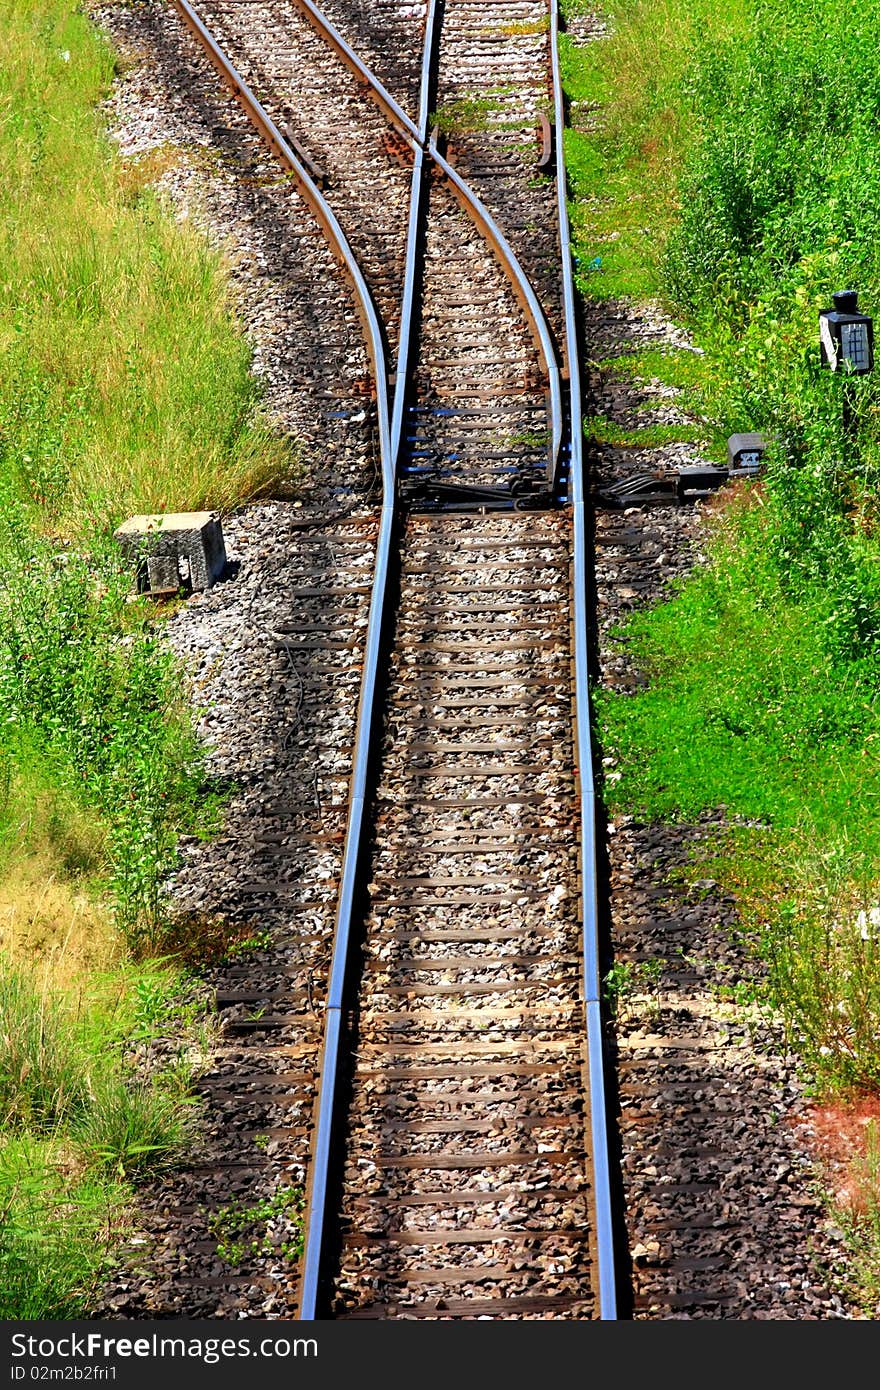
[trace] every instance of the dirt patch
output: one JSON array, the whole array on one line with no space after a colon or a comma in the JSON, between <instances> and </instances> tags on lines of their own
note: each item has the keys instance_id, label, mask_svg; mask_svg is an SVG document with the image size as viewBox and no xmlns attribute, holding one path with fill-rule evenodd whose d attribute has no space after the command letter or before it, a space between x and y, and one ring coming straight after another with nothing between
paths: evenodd
<instances>
[{"instance_id":1,"label":"dirt patch","mask_svg":"<svg viewBox=\"0 0 880 1390\"><path fill-rule=\"evenodd\" d=\"M855 1216L864 1215L876 1202L877 1172L880 1167L880 1096L872 1094L848 1101L814 1106L803 1119L809 1144L827 1175L828 1188L838 1206Z\"/></svg>"}]
</instances>

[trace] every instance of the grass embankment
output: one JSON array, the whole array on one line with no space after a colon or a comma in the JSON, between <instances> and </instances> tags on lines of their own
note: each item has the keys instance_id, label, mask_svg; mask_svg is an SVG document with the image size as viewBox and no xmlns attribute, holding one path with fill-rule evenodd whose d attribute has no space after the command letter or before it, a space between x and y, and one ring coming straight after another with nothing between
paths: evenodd
<instances>
[{"instance_id":1,"label":"grass embankment","mask_svg":"<svg viewBox=\"0 0 880 1390\"><path fill-rule=\"evenodd\" d=\"M844 380L821 367L817 316L838 289L856 289L866 313L880 307L880 69L875 58L880 9L877 0L608 0L609 36L579 49L566 40L565 73L575 107L565 146L572 174L580 288L589 297L656 298L703 351L635 354L606 368L680 385L696 419L708 423L717 457L730 433L758 429L774 440L764 478L731 497L708 524L709 560L670 601L631 620L621 638L651 678L646 690L625 698L596 691L596 714L603 751L617 761L604 789L608 807L650 817L686 819L723 804L735 829L719 849L712 873L737 892L748 937L767 960L767 1000L781 1012L819 1096L843 1105L880 1093L880 480L880 387L875 376ZM855 1237L865 1243L860 1296L873 1309L879 1285L877 1181L860 1183L862 1211Z\"/></svg>"},{"instance_id":2,"label":"grass embankment","mask_svg":"<svg viewBox=\"0 0 880 1390\"><path fill-rule=\"evenodd\" d=\"M120 160L104 131L98 107L114 76L114 56L72 0L13 0L0 11L0 808L0 1318L51 1318L81 1314L104 1263L132 1175L181 1152L192 1118L186 1091L203 1027L180 968L154 959L168 944L162 886L180 833L210 834L218 806L204 786L203 756L193 733L182 673L157 638L154 611L133 595L111 538L114 527L133 512L221 509L291 486L297 459L262 417L247 346L231 316L221 264L196 233L177 223L147 184L170 151L139 163ZM146 1084L136 1058L173 1020L179 1043Z\"/></svg>"}]
</instances>

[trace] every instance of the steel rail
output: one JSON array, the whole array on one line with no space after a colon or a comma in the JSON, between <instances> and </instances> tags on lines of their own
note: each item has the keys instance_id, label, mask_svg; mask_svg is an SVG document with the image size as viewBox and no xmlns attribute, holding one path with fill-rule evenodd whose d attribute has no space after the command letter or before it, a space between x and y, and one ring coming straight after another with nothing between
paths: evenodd
<instances>
[{"instance_id":1,"label":"steel rail","mask_svg":"<svg viewBox=\"0 0 880 1390\"><path fill-rule=\"evenodd\" d=\"M583 983L588 1058L600 1315L602 1320L617 1320L616 1281L601 1005L596 858L596 799L590 731L589 670L587 639L587 552L582 439L580 370L563 139L565 116L559 57L559 23L558 0L549 0L551 57L556 133L556 177L571 425L570 496L572 508L574 563L573 615L575 655L577 762L580 783Z\"/></svg>"},{"instance_id":2,"label":"steel rail","mask_svg":"<svg viewBox=\"0 0 880 1390\"><path fill-rule=\"evenodd\" d=\"M381 455L390 457L387 409L387 376L385 364L384 331L363 274L334 213L303 163L225 54L188 0L169 0L186 26L201 44L224 83L283 167L294 176L298 189L321 227L333 254L350 280L355 291L356 306L364 328L376 386Z\"/></svg>"},{"instance_id":3,"label":"steel rail","mask_svg":"<svg viewBox=\"0 0 880 1390\"><path fill-rule=\"evenodd\" d=\"M436 0L429 0L426 17L421 74L418 124L415 128L414 159L412 175L403 296L401 312L401 322L395 373L395 387L391 425L391 443L396 469L399 462L399 458L410 352L412 343L412 320L415 291L415 269L418 241L418 231L424 192L424 145L427 137L430 79L435 37ZM297 0L305 6L309 0Z\"/></svg>"},{"instance_id":4,"label":"steel rail","mask_svg":"<svg viewBox=\"0 0 880 1390\"><path fill-rule=\"evenodd\" d=\"M319 1257L322 1239L335 1090L333 1085L324 1087L324 1077L337 1075L345 974L349 955L348 945L366 793L366 782L390 550L395 508L395 455L392 449L388 405L388 387L382 326L359 265L331 208L289 145L187 0L170 0L182 19L204 48L216 70L282 165L292 173L334 252L352 282L366 334L375 380L383 495L365 647L351 779L347 828L327 1001L321 1067L322 1084L319 1099L308 1202L309 1218L300 1313L301 1319L314 1317Z\"/></svg>"},{"instance_id":5,"label":"steel rail","mask_svg":"<svg viewBox=\"0 0 880 1390\"><path fill-rule=\"evenodd\" d=\"M352 779L358 781L357 841L351 833L346 840L328 1000L328 1032L322 1064L318 1104L318 1132L311 1167L311 1189L306 1214L306 1238L300 1286L299 1320L317 1319L326 1219L326 1203L337 1096L339 1047L341 1032L341 1006L349 952L356 877L361 853L361 835L366 771L372 726L372 704L367 708L362 699L358 720L357 760L353 765ZM428 115L428 88L434 39L435 0L431 0L426 19L419 118L420 141L414 144L404 283L389 445L395 476L400 451L410 349L415 288L415 266L424 182L424 144ZM383 571L387 571L387 556L383 556ZM375 687L374 677L371 683L371 700Z\"/></svg>"},{"instance_id":6,"label":"steel rail","mask_svg":"<svg viewBox=\"0 0 880 1390\"><path fill-rule=\"evenodd\" d=\"M548 462L548 483L554 484L563 434L560 374L548 324L532 287L522 270L512 250L491 215L465 182L440 153L436 144L436 137L432 135L428 145L428 151L451 182L465 205L471 209L474 217L502 264L510 266L510 275L522 305L537 337L545 362L551 406L551 441Z\"/></svg>"},{"instance_id":7,"label":"steel rail","mask_svg":"<svg viewBox=\"0 0 880 1390\"><path fill-rule=\"evenodd\" d=\"M440 153L434 137L427 141L427 81L426 62L430 61L427 48L423 59L419 122L413 121L312 0L293 0L297 7L305 14L321 36L336 52L370 94L395 128L411 146L415 155L424 147L451 183L459 200L500 262L528 321L532 336L544 359L550 400L551 438L548 465L548 482L554 483L563 434L560 376L556 352L548 323L535 293L513 250L482 201ZM429 13L432 34L434 22L434 6L432 2Z\"/></svg>"}]
</instances>

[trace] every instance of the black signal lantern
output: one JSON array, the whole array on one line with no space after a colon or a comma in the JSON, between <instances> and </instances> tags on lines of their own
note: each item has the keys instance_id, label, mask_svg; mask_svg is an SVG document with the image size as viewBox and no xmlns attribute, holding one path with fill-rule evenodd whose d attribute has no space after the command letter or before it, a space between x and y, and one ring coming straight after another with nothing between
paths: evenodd
<instances>
[{"instance_id":1,"label":"black signal lantern","mask_svg":"<svg viewBox=\"0 0 880 1390\"><path fill-rule=\"evenodd\" d=\"M871 318L857 311L857 293L852 290L833 293L834 308L819 314L820 340L823 364L833 371L851 375L865 375L873 369L873 322Z\"/></svg>"}]
</instances>

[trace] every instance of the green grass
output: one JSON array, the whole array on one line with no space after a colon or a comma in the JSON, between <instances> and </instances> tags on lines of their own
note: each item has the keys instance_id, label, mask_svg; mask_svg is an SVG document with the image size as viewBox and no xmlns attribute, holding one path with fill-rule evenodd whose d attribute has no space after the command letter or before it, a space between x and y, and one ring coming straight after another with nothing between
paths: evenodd
<instances>
[{"instance_id":1,"label":"green grass","mask_svg":"<svg viewBox=\"0 0 880 1390\"><path fill-rule=\"evenodd\" d=\"M694 52L743 33L747 24L748 0L722 5L713 0L612 0L601 9L608 22L608 37L580 46L561 34L560 54L565 91L573 105L572 123L563 136L571 196L578 287L587 299L614 296L653 297L661 292L661 256L679 211L678 176L696 134L686 85ZM570 15L588 7L580 0L568 0L563 13Z\"/></svg>"},{"instance_id":2,"label":"green grass","mask_svg":"<svg viewBox=\"0 0 880 1390\"><path fill-rule=\"evenodd\" d=\"M121 159L99 109L114 76L117 59L74 0L11 0L0 9L0 830L0 1133L0 1318L82 1317L107 1270L136 1180L182 1160L198 1123L190 1085L211 1038L206 1002L187 988L180 964L209 944L205 924L175 922L165 890L181 833L210 836L222 811L195 734L185 672L161 640L157 610L135 595L111 532L132 513L209 509L224 513L261 496L291 495L301 473L298 448L270 424L233 307L223 258L149 186L180 157L167 147L136 161ZM213 948L225 941L223 924L211 924ZM178 964L155 959L174 950Z\"/></svg>"},{"instance_id":3,"label":"green grass","mask_svg":"<svg viewBox=\"0 0 880 1390\"><path fill-rule=\"evenodd\" d=\"M4 1129L48 1130L67 1117L81 1101L86 1087L85 1060L78 1019L67 1004L58 1002L46 989L40 989L31 973L19 968L5 968L0 975L0 1111Z\"/></svg>"},{"instance_id":4,"label":"green grass","mask_svg":"<svg viewBox=\"0 0 880 1390\"><path fill-rule=\"evenodd\" d=\"M838 289L855 288L867 313L880 305L880 69L876 63L879 0L658 0L610 0L610 37L563 54L575 128L567 133L579 286L587 298L651 299L690 334L698 352L642 350L593 366L606 377L678 386L678 404L706 429L713 458L731 433L760 430L770 442L763 478L716 500L700 546L708 558L666 601L629 619L616 636L647 683L630 696L594 690L597 741L603 755L603 796L611 814L627 811L652 820L689 821L723 807L726 826L683 874L693 882L708 876L737 898L739 938L766 964L754 998L783 1021L808 1087L833 1108L866 1099L874 1108L880 1087L880 391L877 376L845 381L820 365L817 316ZM880 1242L876 1127L865 1131L856 1205L842 1208L832 1173L828 1212L844 1232L850 1257L840 1287L854 1304L876 1317ZM605 984L615 1009L638 982L613 976Z\"/></svg>"},{"instance_id":5,"label":"green grass","mask_svg":"<svg viewBox=\"0 0 880 1390\"><path fill-rule=\"evenodd\" d=\"M0 1104L3 1119L0 1146L0 1316L9 1320L84 1317L100 1281L112 1267L114 1243L125 1224L135 1181L144 1174L174 1166L188 1153L199 1117L190 1086L209 1043L196 995L188 1000L186 983L169 965L128 966L103 977L96 975L76 990L59 990L46 972L0 962ZM161 1038L165 1060L146 1077L138 1072L132 1044L147 1048Z\"/></svg>"},{"instance_id":6,"label":"green grass","mask_svg":"<svg viewBox=\"0 0 880 1390\"><path fill-rule=\"evenodd\" d=\"M76 1171L60 1141L7 1135L0 1139L0 1316L4 1321L64 1319L88 1316L89 1302L111 1265L110 1250L128 1195L124 1188Z\"/></svg>"},{"instance_id":7,"label":"green grass","mask_svg":"<svg viewBox=\"0 0 880 1390\"><path fill-rule=\"evenodd\" d=\"M150 624L151 613L142 601L131 602L130 579L112 547L87 555L70 550L60 552L49 542L27 533L15 514L0 512L0 563L5 571L0 586L0 765L7 769L7 794L0 789L0 843L20 825L28 793L34 810L50 797L57 816L42 829L55 840L59 872L81 879L103 877L114 904L117 923L134 951L153 949L161 940L165 918L162 880L174 862L177 835L183 828L204 834L210 831L215 800L204 788L203 756L193 736L181 673ZM75 842L83 813L92 810L102 831L93 834L85 858Z\"/></svg>"},{"instance_id":8,"label":"green grass","mask_svg":"<svg viewBox=\"0 0 880 1390\"><path fill-rule=\"evenodd\" d=\"M880 653L869 633L877 619L876 606L861 607L866 585L854 586L849 607L825 580L837 560L847 564L846 540L826 517L827 565L824 572L796 571L797 552L781 567L779 505L760 484L745 488L740 504L723 513L707 543L709 561L684 583L676 598L631 618L617 636L631 660L648 677L645 688L625 697L596 689L593 706L606 765L603 793L612 815L622 810L654 820L693 821L708 809L724 806L732 831L690 873L695 880L709 872L737 895L748 940L767 962L770 997L788 1026L791 1040L820 1091L845 1092L880 1086L880 937L858 917L880 901Z\"/></svg>"},{"instance_id":9,"label":"green grass","mask_svg":"<svg viewBox=\"0 0 880 1390\"><path fill-rule=\"evenodd\" d=\"M628 805L649 816L691 818L724 801L734 813L776 826L794 826L803 816L823 836L858 817L858 829L880 849L880 833L873 830L880 794L880 702L877 659L830 661L827 646L828 614L785 593L774 565L763 510L753 506L715 537L711 562L689 580L675 599L629 620L624 633L628 655L650 678L647 689L625 699L597 690L595 700L607 741L620 751L619 777L608 791L614 805Z\"/></svg>"},{"instance_id":10,"label":"green grass","mask_svg":"<svg viewBox=\"0 0 880 1390\"><path fill-rule=\"evenodd\" d=\"M627 429L601 417L585 417L583 421L584 434L594 443L629 449L657 448L670 443L701 441L704 437L704 431L694 425L653 424Z\"/></svg>"},{"instance_id":11,"label":"green grass","mask_svg":"<svg viewBox=\"0 0 880 1390\"><path fill-rule=\"evenodd\" d=\"M110 50L70 0L13 0L0 15L0 251L4 268L0 281L0 480L2 491L27 505L35 526L55 533L111 528L136 511L228 509L244 499L289 485L296 472L296 456L261 416L258 387L249 372L249 349L235 326L217 256L195 232L177 223L145 184L155 162L146 160L142 174L120 160L102 127L96 104L106 95L115 66Z\"/></svg>"},{"instance_id":12,"label":"green grass","mask_svg":"<svg viewBox=\"0 0 880 1390\"><path fill-rule=\"evenodd\" d=\"M77 1119L73 1132L76 1140L96 1168L111 1173L121 1180L172 1167L180 1162L190 1149L194 1131L196 1102L187 1092L188 1075L166 1074L158 1086L153 1078L131 1078L111 1073L92 1086L88 1100Z\"/></svg>"},{"instance_id":13,"label":"green grass","mask_svg":"<svg viewBox=\"0 0 880 1390\"><path fill-rule=\"evenodd\" d=\"M594 363L595 368L604 372L612 372L617 378L641 381L656 381L681 388L696 385L703 377L703 354L698 352L666 348L653 348L632 350Z\"/></svg>"},{"instance_id":14,"label":"green grass","mask_svg":"<svg viewBox=\"0 0 880 1390\"><path fill-rule=\"evenodd\" d=\"M567 89L590 115L572 135L572 183L581 289L590 296L657 297L667 313L690 329L699 352L648 350L602 365L609 376L673 384L716 457L728 434L757 428L771 440L765 474L704 538L709 559L672 600L630 620L619 637L649 683L631 697L595 691L597 730L611 764L604 791L609 806L656 818L691 819L721 804L737 829L720 848L713 872L737 892L752 942L768 961L770 990L817 1085L835 1091L880 1084L880 960L854 923L880 899L880 719L880 531L878 525L880 398L873 378L842 382L819 365L817 314L837 287L855 286L869 307L880 298L880 240L875 233L880 154L873 134L880 109L875 43L879 6L786 0L722 5L715 0L617 0L609 5L610 37L565 53ZM641 433L586 422L595 436L631 446ZM843 428L846 397L855 429Z\"/></svg>"}]
</instances>

